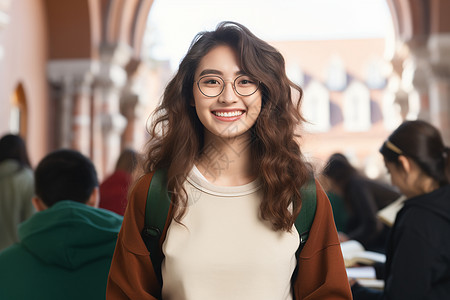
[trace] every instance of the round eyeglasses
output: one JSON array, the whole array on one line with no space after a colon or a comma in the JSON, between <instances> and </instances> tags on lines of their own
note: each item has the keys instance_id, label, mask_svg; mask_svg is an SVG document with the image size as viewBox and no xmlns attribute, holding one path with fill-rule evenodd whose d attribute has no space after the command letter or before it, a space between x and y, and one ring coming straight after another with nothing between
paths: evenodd
<instances>
[{"instance_id":1,"label":"round eyeglasses","mask_svg":"<svg viewBox=\"0 0 450 300\"><path fill-rule=\"evenodd\" d=\"M220 95L223 91L225 87L225 82L223 78L219 76L215 75L207 75L202 77L197 81L197 85L201 93L207 97L216 97ZM240 75L234 79L232 86L236 93L242 96L249 96L253 94L258 90L260 82L255 80L250 77L246 75Z\"/></svg>"}]
</instances>

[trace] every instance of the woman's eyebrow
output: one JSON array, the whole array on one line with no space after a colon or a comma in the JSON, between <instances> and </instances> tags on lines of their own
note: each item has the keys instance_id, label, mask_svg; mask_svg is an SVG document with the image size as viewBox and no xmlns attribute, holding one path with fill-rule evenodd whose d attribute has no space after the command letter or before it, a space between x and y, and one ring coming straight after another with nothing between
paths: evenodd
<instances>
[{"instance_id":1,"label":"woman's eyebrow","mask_svg":"<svg viewBox=\"0 0 450 300\"><path fill-rule=\"evenodd\" d=\"M210 74L219 75L223 76L223 72L220 71L215 69L204 69L199 75L200 77L204 75ZM246 73L240 70L236 72L235 73L236 76L241 75L245 75Z\"/></svg>"},{"instance_id":2,"label":"woman's eyebrow","mask_svg":"<svg viewBox=\"0 0 450 300\"><path fill-rule=\"evenodd\" d=\"M202 71L199 75L200 76L202 76L208 74L223 75L223 73L221 71L213 69L206 69Z\"/></svg>"}]
</instances>

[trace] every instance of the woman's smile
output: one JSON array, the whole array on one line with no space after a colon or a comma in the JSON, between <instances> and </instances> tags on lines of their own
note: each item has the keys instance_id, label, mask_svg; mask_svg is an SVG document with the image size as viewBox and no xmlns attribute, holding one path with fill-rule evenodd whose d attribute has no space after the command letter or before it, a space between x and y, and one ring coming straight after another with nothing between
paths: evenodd
<instances>
[{"instance_id":1,"label":"woman's smile","mask_svg":"<svg viewBox=\"0 0 450 300\"><path fill-rule=\"evenodd\" d=\"M218 120L228 122L232 122L240 119L241 117L245 112L244 110L216 110L212 111L212 113Z\"/></svg>"}]
</instances>

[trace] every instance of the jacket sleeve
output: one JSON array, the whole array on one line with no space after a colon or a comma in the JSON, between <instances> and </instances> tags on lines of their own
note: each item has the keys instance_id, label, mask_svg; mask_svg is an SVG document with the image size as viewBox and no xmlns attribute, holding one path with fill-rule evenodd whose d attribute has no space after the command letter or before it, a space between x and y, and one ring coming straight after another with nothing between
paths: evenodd
<instances>
[{"instance_id":1,"label":"jacket sleeve","mask_svg":"<svg viewBox=\"0 0 450 300\"><path fill-rule=\"evenodd\" d=\"M110 269L107 284L106 299L110 300L123 299L142 299L155 300L160 298L161 288L154 271L149 255L149 253L141 237L141 232L144 226L145 208L148 188L151 180L151 175L144 175L136 184L133 188L129 196L129 200L121 229L119 233L117 242Z\"/></svg>"},{"instance_id":2,"label":"jacket sleeve","mask_svg":"<svg viewBox=\"0 0 450 300\"><path fill-rule=\"evenodd\" d=\"M298 272L296 277L293 282L293 289L295 300L334 299L352 299L351 292L341 251L340 245L333 217L330 203L320 184L316 180L317 200L317 206L314 221L310 230L309 238L300 254L298 261Z\"/></svg>"}]
</instances>

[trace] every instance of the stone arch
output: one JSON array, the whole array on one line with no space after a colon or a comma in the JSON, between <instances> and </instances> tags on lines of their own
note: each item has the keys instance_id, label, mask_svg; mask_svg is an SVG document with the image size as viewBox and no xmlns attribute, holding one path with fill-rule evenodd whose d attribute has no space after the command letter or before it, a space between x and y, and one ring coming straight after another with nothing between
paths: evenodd
<instances>
[{"instance_id":1,"label":"stone arch","mask_svg":"<svg viewBox=\"0 0 450 300\"><path fill-rule=\"evenodd\" d=\"M141 67L141 46L148 16L154 0L44 0L40 1L0 0L0 30L8 31L8 35L21 33L8 23L8 17L15 18L15 25L43 27L39 32L47 43L32 41L38 36L24 36L27 40L27 46L39 50L34 60L42 59L41 65L47 62L47 69L52 70L53 63L64 61L68 63L47 74L49 84L36 80L24 79L24 71L20 70L13 80L2 86L3 98L0 115L7 116L9 97L14 91L14 83L22 78L29 99L28 116L30 121L39 120L46 121L48 117L59 113L54 104L55 102L62 103L62 99L68 99L80 114L64 122L78 122L75 128L82 128L83 133L75 136L89 136L88 153L109 151L104 147L94 144L100 138L94 134L102 129L101 120L109 118L111 124L119 124L108 117L120 115L120 105L124 102L128 103L132 110L137 96L123 92L133 82ZM414 91L404 91L392 90L393 95L402 95L402 92L413 93L420 98L421 112L428 109L429 113L421 114L442 128L450 128L450 118L443 113L450 111L447 98L450 93L448 78L450 74L450 20L447 15L450 8L450 0L385 0L390 9L395 30L396 43L401 44L393 57L388 58L391 62L396 76L402 80L404 62L409 59L414 61L411 79ZM54 134L50 132L43 143L37 139L30 128L30 145L40 147L36 159L48 150L55 148L59 145ZM59 125L52 120L38 131L45 132ZM28 19L31 13L40 16L31 23L21 22ZM112 97L99 105L93 103L106 95ZM20 7L17 3L21 4L22 16L8 7ZM0 127L5 130L9 124L5 117ZM100 137L109 134L107 130L100 133ZM98 109L102 104L107 104L105 110ZM115 135L121 135L120 131L113 128ZM11 67L18 71L17 65L11 63ZM0 55L3 47L8 50L4 45L0 45ZM71 123L65 128L73 128ZM99 173L104 172L99 167ZM446 140L450 140L450 133Z\"/></svg>"},{"instance_id":2,"label":"stone arch","mask_svg":"<svg viewBox=\"0 0 450 300\"><path fill-rule=\"evenodd\" d=\"M132 55L134 59L140 59L142 40L146 27L147 18L153 1L137 0L121 0L117 1L111 0L102 0L102 7L103 16L102 23L102 28L104 28L102 38L103 43L110 44L121 44L128 45L132 50Z\"/></svg>"},{"instance_id":3,"label":"stone arch","mask_svg":"<svg viewBox=\"0 0 450 300\"><path fill-rule=\"evenodd\" d=\"M149 11L153 1L143 0L82 0L72 1L44 0L49 33L49 46L50 52L47 71L52 99L50 104L57 111L49 127L56 128L53 134L56 138L52 147L69 147L74 148L91 157L99 171L100 175L111 172L123 144L121 138L129 123L133 122L133 118L125 118L121 113L121 106L127 106L131 112L136 104L136 95L130 95L134 89L129 88L141 64L141 46Z\"/></svg>"}]
</instances>

